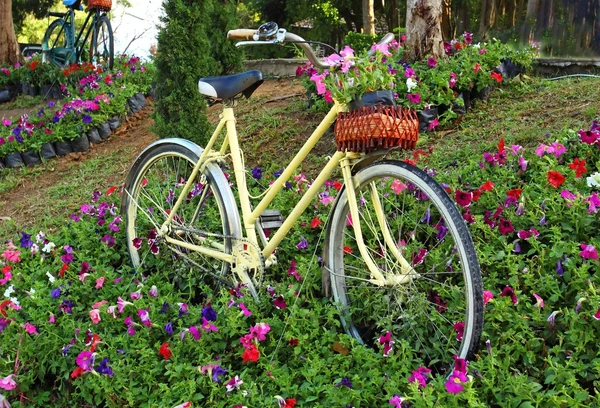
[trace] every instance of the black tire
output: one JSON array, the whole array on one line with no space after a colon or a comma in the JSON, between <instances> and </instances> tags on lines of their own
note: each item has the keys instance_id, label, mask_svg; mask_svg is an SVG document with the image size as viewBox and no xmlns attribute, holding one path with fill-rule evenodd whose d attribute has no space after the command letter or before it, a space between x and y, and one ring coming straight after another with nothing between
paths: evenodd
<instances>
[{"instance_id":1,"label":"black tire","mask_svg":"<svg viewBox=\"0 0 600 408\"><path fill-rule=\"evenodd\" d=\"M331 216L324 258L330 277L333 297L340 310L342 321L348 334L367 344L376 345L380 336L390 331L395 342L407 341L405 350L413 350L413 358L437 372L446 372L454 360L454 355L469 359L478 347L483 325L483 292L480 268L474 246L466 224L454 204L440 185L423 171L407 163L394 161L381 161L362 169L354 176L361 229L367 250L380 272L389 277L384 286L372 284L368 267L359 252L349 211L347 189L342 191ZM398 260L385 242L373 208L373 197L379 197L394 245L410 264L418 275L407 283L392 283L393 279L399 280L407 276L401 272ZM454 325L459 322L464 322L464 331L461 340L457 340L458 332Z\"/></svg>"},{"instance_id":2,"label":"black tire","mask_svg":"<svg viewBox=\"0 0 600 408\"><path fill-rule=\"evenodd\" d=\"M90 51L90 61L95 65L99 65L112 70L114 63L114 41L112 27L110 21L106 15L101 15L97 20L92 37Z\"/></svg>"},{"instance_id":3,"label":"black tire","mask_svg":"<svg viewBox=\"0 0 600 408\"><path fill-rule=\"evenodd\" d=\"M176 282L183 282L192 288L203 282L214 289L224 286L233 286L234 278L229 272L229 264L168 243L159 234L155 242L149 242L165 220L168 213L178 198L177 190L182 189L199 157L200 152L187 148L183 143L157 143L146 149L134 164L128 177L123 194L121 207L126 223L127 244L133 267L140 273L150 272L168 264ZM224 174L218 166L209 163L204 169L204 173L197 176L197 183L180 207L168 233L172 237L194 244L216 247L230 254L235 237L241 237L241 227L234 199ZM158 254L151 253L154 243L158 249ZM136 239L142 239L141 248L136 248L137 243Z\"/></svg>"},{"instance_id":4,"label":"black tire","mask_svg":"<svg viewBox=\"0 0 600 408\"><path fill-rule=\"evenodd\" d=\"M60 67L64 67L75 61L75 54L71 40L69 35L67 35L67 30L70 30L70 26L66 23L64 19L60 18L53 21L48 27L42 40L42 62L50 62Z\"/></svg>"}]
</instances>

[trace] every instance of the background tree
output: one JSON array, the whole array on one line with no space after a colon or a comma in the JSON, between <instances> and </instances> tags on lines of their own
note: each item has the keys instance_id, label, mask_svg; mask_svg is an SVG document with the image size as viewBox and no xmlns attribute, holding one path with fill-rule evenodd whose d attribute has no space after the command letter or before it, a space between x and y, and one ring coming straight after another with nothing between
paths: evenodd
<instances>
[{"instance_id":1,"label":"background tree","mask_svg":"<svg viewBox=\"0 0 600 408\"><path fill-rule=\"evenodd\" d=\"M375 35L375 21L374 4L374 0L362 0L362 7L363 19L364 33L370 35Z\"/></svg>"},{"instance_id":2,"label":"background tree","mask_svg":"<svg viewBox=\"0 0 600 408\"><path fill-rule=\"evenodd\" d=\"M157 53L155 59L157 71L155 117L155 129L160 137L182 137L203 145L207 142L208 122L205 114L207 105L203 96L199 94L197 82L202 77L224 74L229 70L239 67L241 59L240 51L225 43L227 29L237 28L235 16L235 4L230 0L204 0L200 2L193 0L165 0L163 3L164 15L161 19L162 25L158 34Z\"/></svg>"},{"instance_id":3,"label":"background tree","mask_svg":"<svg viewBox=\"0 0 600 408\"><path fill-rule=\"evenodd\" d=\"M406 35L407 55L410 60L419 60L430 54L436 58L444 55L444 50L441 27L441 19L442 7L441 0L407 0Z\"/></svg>"}]
</instances>

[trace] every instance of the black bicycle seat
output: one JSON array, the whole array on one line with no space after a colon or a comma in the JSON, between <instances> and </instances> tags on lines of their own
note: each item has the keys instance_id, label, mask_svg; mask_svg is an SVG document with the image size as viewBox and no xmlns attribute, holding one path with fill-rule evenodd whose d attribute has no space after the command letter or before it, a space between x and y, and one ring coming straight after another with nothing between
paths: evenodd
<instances>
[{"instance_id":1,"label":"black bicycle seat","mask_svg":"<svg viewBox=\"0 0 600 408\"><path fill-rule=\"evenodd\" d=\"M198 84L200 93L207 96L218 99L229 99L234 97L241 93L248 99L252 94L263 82L262 72L258 70L251 70L246 72L238 74L224 76L201 78Z\"/></svg>"}]
</instances>

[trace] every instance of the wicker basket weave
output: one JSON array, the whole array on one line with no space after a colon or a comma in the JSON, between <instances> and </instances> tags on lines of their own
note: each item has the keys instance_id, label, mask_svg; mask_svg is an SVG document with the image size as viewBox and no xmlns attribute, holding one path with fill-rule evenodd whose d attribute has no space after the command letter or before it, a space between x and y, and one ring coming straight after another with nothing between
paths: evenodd
<instances>
[{"instance_id":1,"label":"wicker basket weave","mask_svg":"<svg viewBox=\"0 0 600 408\"><path fill-rule=\"evenodd\" d=\"M97 9L107 11L111 10L112 6L112 0L88 0L88 9Z\"/></svg>"},{"instance_id":2,"label":"wicker basket weave","mask_svg":"<svg viewBox=\"0 0 600 408\"><path fill-rule=\"evenodd\" d=\"M374 150L398 147L404 149L411 149L415 147L418 139L419 123L416 111L390 106L377 105L347 112L343 112L338 115L334 130L338 151L367 152Z\"/></svg>"}]
</instances>

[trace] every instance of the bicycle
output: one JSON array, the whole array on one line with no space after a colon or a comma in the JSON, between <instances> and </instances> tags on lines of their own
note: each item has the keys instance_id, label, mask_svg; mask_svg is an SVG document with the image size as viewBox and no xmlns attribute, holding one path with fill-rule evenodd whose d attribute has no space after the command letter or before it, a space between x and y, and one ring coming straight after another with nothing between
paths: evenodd
<instances>
[{"instance_id":1,"label":"bicycle","mask_svg":"<svg viewBox=\"0 0 600 408\"><path fill-rule=\"evenodd\" d=\"M42 61L50 62L60 67L64 67L72 63L78 63L85 60L94 64L105 66L112 70L114 62L114 45L112 28L108 17L105 11L110 10L112 0L90 0L88 4L88 14L76 37L75 16L75 11L82 10L81 0L62 0L67 9L66 13L56 12L48 12L49 16L59 17L48 26L42 41Z\"/></svg>"},{"instance_id":2,"label":"bicycle","mask_svg":"<svg viewBox=\"0 0 600 408\"><path fill-rule=\"evenodd\" d=\"M483 324L483 300L481 274L471 236L461 215L442 187L423 171L408 163L385 159L390 150L376 151L368 154L336 151L275 233L267 240L263 230L265 223L277 219L279 212L268 207L303 160L346 106L336 103L281 174L266 190L260 201L253 207L248 193L243 155L239 145L231 100L242 95L248 97L264 82L259 70L239 74L199 79L199 93L225 104L220 120L205 149L185 139L162 139L148 146L133 163L125 182L120 210L126 219L126 234L131 261L136 271L151 270L157 261L154 255L167 248L174 274L201 273L204 281L216 287L243 284L255 298L265 270L276 263L275 250L337 167L341 169L344 185L338 194L326 226L322 274L327 294L331 294L338 308L345 331L360 342L372 345L388 330L394 338L407 340L417 355L431 367L453 362L454 355L469 358L478 346ZM261 26L259 31L243 29L229 31L228 39L243 40L238 45L285 43L298 43L315 67L329 67L314 54L310 45L299 36L282 30ZM231 160L237 199L223 170ZM465 326L458 336L456 324ZM387 35L384 40L390 42L394 35Z\"/></svg>"}]
</instances>

